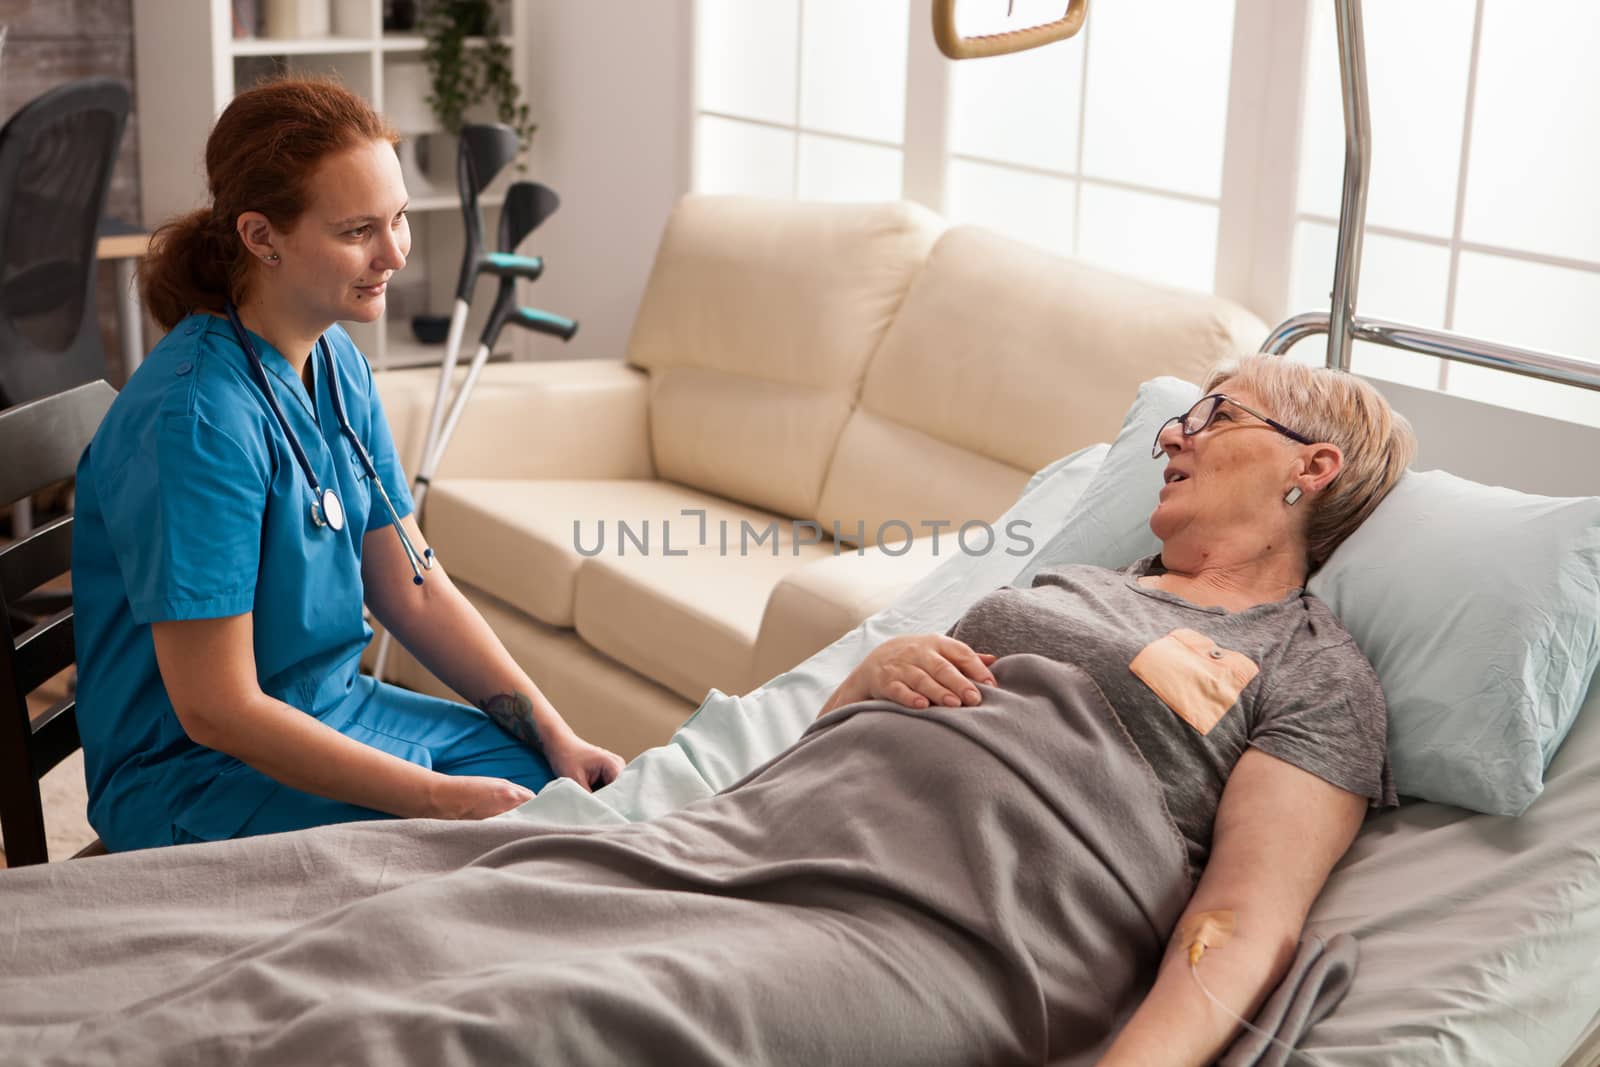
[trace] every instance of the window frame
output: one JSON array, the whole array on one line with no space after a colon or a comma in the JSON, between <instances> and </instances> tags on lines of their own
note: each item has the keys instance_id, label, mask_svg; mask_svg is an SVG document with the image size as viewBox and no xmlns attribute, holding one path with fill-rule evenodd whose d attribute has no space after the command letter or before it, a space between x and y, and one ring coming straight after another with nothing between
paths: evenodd
<instances>
[{"instance_id":1,"label":"window frame","mask_svg":"<svg viewBox=\"0 0 1600 1067\"><path fill-rule=\"evenodd\" d=\"M1078 104L1080 111L1074 169L1070 172L955 154L950 151L951 62L940 54L932 36L929 0L911 0L908 9L904 135L898 147L902 154L901 196L947 216L949 164L959 159L1073 182L1073 243L1079 246L1084 186L1092 184L1218 207L1217 242L1212 291L1249 309L1272 327L1301 312L1329 310L1330 303L1312 307L1290 306L1297 225L1304 221L1337 227L1338 218L1300 209L1298 179L1314 4L1263 0L1235 0L1221 189L1217 200L1083 174L1084 115L1094 21L1092 13L1080 35L1053 47L1084 47ZM1600 264L1464 240L1462 234L1485 0L1475 1L1451 237L1367 224L1366 233L1449 248L1444 330L1454 330L1461 253L1483 254L1600 274ZM801 128L796 115L795 135L797 173L791 187L798 190L798 138L803 132L835 138L841 135ZM1449 360L1440 359L1436 391L1449 393ZM698 96L692 100L693 116L739 117L700 110ZM800 20L798 48L802 47L805 0L796 0Z\"/></svg>"}]
</instances>

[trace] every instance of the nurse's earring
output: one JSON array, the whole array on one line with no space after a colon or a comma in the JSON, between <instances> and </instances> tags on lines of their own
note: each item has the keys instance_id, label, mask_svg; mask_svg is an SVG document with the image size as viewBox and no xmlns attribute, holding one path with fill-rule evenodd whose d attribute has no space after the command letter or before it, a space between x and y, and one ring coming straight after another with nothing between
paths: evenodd
<instances>
[{"instance_id":1,"label":"nurse's earring","mask_svg":"<svg viewBox=\"0 0 1600 1067\"><path fill-rule=\"evenodd\" d=\"M1301 490L1297 485L1289 489L1283 497L1285 504L1292 507L1300 500L1303 494Z\"/></svg>"},{"instance_id":2,"label":"nurse's earring","mask_svg":"<svg viewBox=\"0 0 1600 1067\"><path fill-rule=\"evenodd\" d=\"M275 263L279 262L281 258L280 255L274 252L262 257L264 262L271 263Z\"/></svg>"}]
</instances>

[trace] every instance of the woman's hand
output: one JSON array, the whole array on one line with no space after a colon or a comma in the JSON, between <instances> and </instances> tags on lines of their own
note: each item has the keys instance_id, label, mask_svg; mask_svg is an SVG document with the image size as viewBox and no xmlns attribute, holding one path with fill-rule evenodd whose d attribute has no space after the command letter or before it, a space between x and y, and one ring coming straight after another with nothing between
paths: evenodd
<instances>
[{"instance_id":1,"label":"woman's hand","mask_svg":"<svg viewBox=\"0 0 1600 1067\"><path fill-rule=\"evenodd\" d=\"M438 774L430 786L428 800L428 817L448 819L475 820L497 815L516 807L533 797L533 792L522 785L501 778L474 776L459 776Z\"/></svg>"},{"instance_id":2,"label":"woman's hand","mask_svg":"<svg viewBox=\"0 0 1600 1067\"><path fill-rule=\"evenodd\" d=\"M565 735L547 742L543 746L545 755L557 775L573 779L584 789L592 791L614 781L626 762L617 754L585 741L569 730Z\"/></svg>"},{"instance_id":3,"label":"woman's hand","mask_svg":"<svg viewBox=\"0 0 1600 1067\"><path fill-rule=\"evenodd\" d=\"M994 685L996 680L988 668L997 658L990 654L977 652L963 642L945 635L928 634L900 636L885 641L868 654L823 707L822 714L848 703L869 699L882 699L920 710L935 704L946 707L973 706L981 702L981 694L974 683Z\"/></svg>"}]
</instances>

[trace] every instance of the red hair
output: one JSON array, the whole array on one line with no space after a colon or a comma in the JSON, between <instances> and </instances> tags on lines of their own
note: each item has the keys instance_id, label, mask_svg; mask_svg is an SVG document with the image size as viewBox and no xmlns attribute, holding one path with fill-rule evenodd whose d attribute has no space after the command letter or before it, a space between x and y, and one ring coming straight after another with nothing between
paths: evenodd
<instances>
[{"instance_id":1,"label":"red hair","mask_svg":"<svg viewBox=\"0 0 1600 1067\"><path fill-rule=\"evenodd\" d=\"M237 218L246 211L262 212L277 230L289 232L307 208L307 180L326 156L374 141L398 142L398 136L366 101L331 78L294 76L264 82L237 95L218 119L207 141L205 160L211 204L170 221L157 230L138 272L144 305L160 325L167 330L196 310L221 311L226 303L243 301L252 257L236 233Z\"/></svg>"}]
</instances>

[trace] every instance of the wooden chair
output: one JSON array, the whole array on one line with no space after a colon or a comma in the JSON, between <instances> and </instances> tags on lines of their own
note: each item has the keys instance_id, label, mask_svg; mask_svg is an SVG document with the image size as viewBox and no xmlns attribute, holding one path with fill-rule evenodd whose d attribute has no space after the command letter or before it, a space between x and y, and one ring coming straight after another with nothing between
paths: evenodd
<instances>
[{"instance_id":1,"label":"wooden chair","mask_svg":"<svg viewBox=\"0 0 1600 1067\"><path fill-rule=\"evenodd\" d=\"M25 598L42 585L70 572L72 517L69 513L0 548L0 693L0 831L10 867L44 862L48 859L39 779L80 747L73 696L60 700L34 721L29 714L28 695L75 662L71 601L40 617ZM0 507L72 477L79 459L116 394L103 379L0 411ZM78 855L105 851L98 841Z\"/></svg>"}]
</instances>

